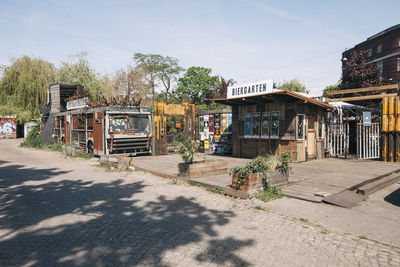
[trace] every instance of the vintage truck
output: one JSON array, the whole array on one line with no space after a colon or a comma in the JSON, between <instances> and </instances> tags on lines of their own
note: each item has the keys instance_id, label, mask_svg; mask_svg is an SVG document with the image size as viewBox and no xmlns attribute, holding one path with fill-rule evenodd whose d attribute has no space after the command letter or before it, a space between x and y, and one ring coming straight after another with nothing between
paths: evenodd
<instances>
[{"instance_id":1,"label":"vintage truck","mask_svg":"<svg viewBox=\"0 0 400 267\"><path fill-rule=\"evenodd\" d=\"M88 152L98 156L110 154L137 155L151 153L151 140L152 136L151 129L151 111L147 108L136 106L131 107L109 106L108 107L88 108L79 108L63 112L54 113L54 119L53 140L65 143L74 143L78 144Z\"/></svg>"}]
</instances>

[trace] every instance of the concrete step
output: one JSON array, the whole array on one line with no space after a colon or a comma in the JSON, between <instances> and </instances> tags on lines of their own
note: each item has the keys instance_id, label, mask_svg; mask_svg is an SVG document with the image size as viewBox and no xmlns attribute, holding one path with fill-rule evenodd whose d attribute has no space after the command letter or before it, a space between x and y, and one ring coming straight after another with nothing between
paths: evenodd
<instances>
[{"instance_id":1,"label":"concrete step","mask_svg":"<svg viewBox=\"0 0 400 267\"><path fill-rule=\"evenodd\" d=\"M387 176L380 179L364 185L360 187L357 189L357 193L363 195L369 195L379 190L396 182L400 180L400 174L398 173L394 173L392 174Z\"/></svg>"}]
</instances>

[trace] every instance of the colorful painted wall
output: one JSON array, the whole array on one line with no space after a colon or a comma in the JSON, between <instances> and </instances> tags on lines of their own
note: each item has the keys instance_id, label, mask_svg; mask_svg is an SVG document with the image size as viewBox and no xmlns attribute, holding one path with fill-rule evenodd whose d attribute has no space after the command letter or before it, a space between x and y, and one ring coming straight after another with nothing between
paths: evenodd
<instances>
[{"instance_id":1,"label":"colorful painted wall","mask_svg":"<svg viewBox=\"0 0 400 267\"><path fill-rule=\"evenodd\" d=\"M16 138L17 132L17 122L15 118L1 118L0 116L0 139Z\"/></svg>"}]
</instances>

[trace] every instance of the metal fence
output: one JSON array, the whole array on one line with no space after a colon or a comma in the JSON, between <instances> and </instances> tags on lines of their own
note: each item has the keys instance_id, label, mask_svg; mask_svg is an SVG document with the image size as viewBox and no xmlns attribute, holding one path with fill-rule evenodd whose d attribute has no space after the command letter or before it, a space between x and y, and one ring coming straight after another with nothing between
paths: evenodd
<instances>
[{"instance_id":1,"label":"metal fence","mask_svg":"<svg viewBox=\"0 0 400 267\"><path fill-rule=\"evenodd\" d=\"M328 149L331 156L344 156L346 157L349 153L349 126L348 122L343 124L339 124L329 125L328 128Z\"/></svg>"},{"instance_id":2,"label":"metal fence","mask_svg":"<svg viewBox=\"0 0 400 267\"><path fill-rule=\"evenodd\" d=\"M379 123L372 123L371 126L365 126L361 123L357 123L357 158L364 159L375 159L380 158L380 132Z\"/></svg>"}]
</instances>

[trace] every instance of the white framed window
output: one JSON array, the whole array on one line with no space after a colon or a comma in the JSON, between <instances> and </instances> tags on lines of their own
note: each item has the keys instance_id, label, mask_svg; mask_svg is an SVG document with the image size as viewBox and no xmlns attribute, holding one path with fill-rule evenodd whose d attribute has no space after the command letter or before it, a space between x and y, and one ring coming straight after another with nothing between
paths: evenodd
<instances>
[{"instance_id":1,"label":"white framed window","mask_svg":"<svg viewBox=\"0 0 400 267\"><path fill-rule=\"evenodd\" d=\"M323 137L324 135L324 116L322 115L318 115L318 129L317 127L318 133L318 138L320 141Z\"/></svg>"},{"instance_id":2,"label":"white framed window","mask_svg":"<svg viewBox=\"0 0 400 267\"><path fill-rule=\"evenodd\" d=\"M372 57L372 53L373 53L371 48L370 50L369 48L367 55L368 58Z\"/></svg>"},{"instance_id":3,"label":"white framed window","mask_svg":"<svg viewBox=\"0 0 400 267\"><path fill-rule=\"evenodd\" d=\"M376 47L377 53L378 54L380 54L382 51L382 44L378 44L377 49Z\"/></svg>"},{"instance_id":4,"label":"white framed window","mask_svg":"<svg viewBox=\"0 0 400 267\"><path fill-rule=\"evenodd\" d=\"M246 113L245 118L244 133L244 137L246 137L250 138L252 134L252 120L253 118L252 113Z\"/></svg>"},{"instance_id":5,"label":"white framed window","mask_svg":"<svg viewBox=\"0 0 400 267\"><path fill-rule=\"evenodd\" d=\"M296 138L298 140L304 140L305 138L305 129L306 131L305 124L305 114L298 114L297 117L297 121Z\"/></svg>"},{"instance_id":6,"label":"white framed window","mask_svg":"<svg viewBox=\"0 0 400 267\"><path fill-rule=\"evenodd\" d=\"M380 75L382 76L383 72L383 61L382 60L377 62L377 67Z\"/></svg>"},{"instance_id":7,"label":"white framed window","mask_svg":"<svg viewBox=\"0 0 400 267\"><path fill-rule=\"evenodd\" d=\"M400 56L398 56L397 59L397 71L400 72Z\"/></svg>"}]
</instances>

